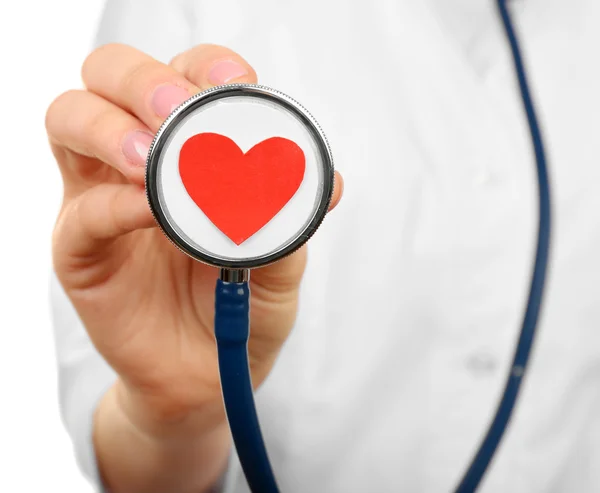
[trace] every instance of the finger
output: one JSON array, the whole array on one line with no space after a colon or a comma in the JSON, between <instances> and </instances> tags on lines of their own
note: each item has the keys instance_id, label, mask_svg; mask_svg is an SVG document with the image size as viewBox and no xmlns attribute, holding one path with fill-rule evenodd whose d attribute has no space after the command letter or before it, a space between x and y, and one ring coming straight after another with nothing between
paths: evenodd
<instances>
[{"instance_id":1,"label":"finger","mask_svg":"<svg viewBox=\"0 0 600 493\"><path fill-rule=\"evenodd\" d=\"M170 64L174 69L181 73L196 86L203 90L213 86L238 82L257 83L257 74L250 64L235 52L225 47L217 45L203 44L195 47L175 57Z\"/></svg>"},{"instance_id":2,"label":"finger","mask_svg":"<svg viewBox=\"0 0 600 493\"><path fill-rule=\"evenodd\" d=\"M91 255L103 250L105 245L120 236L139 229L153 227L155 223L147 202L144 189L136 185L130 184L103 184L91 188L67 204L65 208L61 213L55 229L55 240L54 244L55 258L64 261L71 259L80 259L84 261Z\"/></svg>"},{"instance_id":3,"label":"finger","mask_svg":"<svg viewBox=\"0 0 600 493\"><path fill-rule=\"evenodd\" d=\"M46 115L46 128L51 142L84 156L94 158L113 167L119 171L131 182L139 184L144 183L145 162L153 136L145 125L136 118L117 106L95 94L86 91L72 90L58 97L50 106ZM87 181L91 173L97 173L92 160L77 160L73 163L63 160L59 160L62 167L72 165L70 169L62 171L69 181ZM66 187L72 183L65 183Z\"/></svg>"},{"instance_id":4,"label":"finger","mask_svg":"<svg viewBox=\"0 0 600 493\"><path fill-rule=\"evenodd\" d=\"M149 127L154 133L175 108L200 90L175 69L158 61L128 45L110 44L97 49L88 56L82 67L82 77L87 89L108 100L136 116Z\"/></svg>"},{"instance_id":5,"label":"finger","mask_svg":"<svg viewBox=\"0 0 600 493\"><path fill-rule=\"evenodd\" d=\"M334 187L331 201L328 210L331 211L337 206L343 194L344 187L344 183L342 175L337 171L335 171L334 182Z\"/></svg>"}]
</instances>

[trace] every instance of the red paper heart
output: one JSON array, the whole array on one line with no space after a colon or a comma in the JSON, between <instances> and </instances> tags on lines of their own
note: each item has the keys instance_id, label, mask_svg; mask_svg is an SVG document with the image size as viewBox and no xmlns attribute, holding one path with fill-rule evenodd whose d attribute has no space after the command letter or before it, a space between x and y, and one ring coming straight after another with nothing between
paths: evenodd
<instances>
[{"instance_id":1,"label":"red paper heart","mask_svg":"<svg viewBox=\"0 0 600 493\"><path fill-rule=\"evenodd\" d=\"M184 185L191 198L217 228L238 245L242 243L262 228L284 207L297 191L304 178L305 168L305 157L301 148L293 141L280 137L272 137L257 144L244 154L234 141L223 135L212 133L202 133L193 136L183 144L179 157L179 172Z\"/></svg>"}]
</instances>

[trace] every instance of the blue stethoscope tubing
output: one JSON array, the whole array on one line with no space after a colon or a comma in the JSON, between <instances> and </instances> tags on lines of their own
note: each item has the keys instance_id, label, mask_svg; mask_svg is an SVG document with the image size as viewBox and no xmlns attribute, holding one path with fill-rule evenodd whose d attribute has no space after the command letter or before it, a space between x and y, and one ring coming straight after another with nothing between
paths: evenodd
<instances>
[{"instance_id":1,"label":"blue stethoscope tubing","mask_svg":"<svg viewBox=\"0 0 600 493\"><path fill-rule=\"evenodd\" d=\"M250 294L247 282L237 283L225 282L218 278L215 299L215 330L221 386L226 413L237 454L251 492L275 493L279 491L275 480L261 432L254 401L248 357L247 345L249 337L249 302Z\"/></svg>"},{"instance_id":2,"label":"blue stethoscope tubing","mask_svg":"<svg viewBox=\"0 0 600 493\"><path fill-rule=\"evenodd\" d=\"M550 187L543 141L529 87L519 44L505 0L497 0L498 9L513 56L515 71L529 128L535 156L538 184L539 215L538 226L538 238L529 294L524 318L512 364L501 399L492 422L476 454L458 486L456 493L467 493L475 491L486 471L502 438L512 414L528 362L537 327L548 267L551 229L551 206Z\"/></svg>"},{"instance_id":3,"label":"blue stethoscope tubing","mask_svg":"<svg viewBox=\"0 0 600 493\"><path fill-rule=\"evenodd\" d=\"M539 208L538 238L531 282L525 313L511 367L497 411L478 450L456 489L455 493L470 493L476 491L497 449L510 420L527 366L537 326L548 268L551 222L550 188L543 142L526 75L519 44L505 0L496 0L498 9L513 57L515 71L528 123L535 156L538 184ZM254 403L252 382L249 368L247 346L249 335L249 289L247 283L229 283L218 279L216 288L215 317L215 327L221 384L225 408L237 454L250 489L254 493L279 493L262 436Z\"/></svg>"}]
</instances>

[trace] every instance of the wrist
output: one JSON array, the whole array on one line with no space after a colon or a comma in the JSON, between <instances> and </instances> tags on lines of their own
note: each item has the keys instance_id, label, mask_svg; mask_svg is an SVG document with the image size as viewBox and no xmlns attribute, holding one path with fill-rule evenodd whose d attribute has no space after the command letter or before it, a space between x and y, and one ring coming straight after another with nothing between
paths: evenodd
<instances>
[{"instance_id":1,"label":"wrist","mask_svg":"<svg viewBox=\"0 0 600 493\"><path fill-rule=\"evenodd\" d=\"M224 418L211 425L211 420L188 417L175 421L154 420L151 413L122 387L118 380L107 392L97 407L94 417L93 441L100 477L107 490L118 493L178 491L182 493L207 491L217 483L225 470L231 445L228 427Z\"/></svg>"},{"instance_id":2,"label":"wrist","mask_svg":"<svg viewBox=\"0 0 600 493\"><path fill-rule=\"evenodd\" d=\"M110 391L114 395L107 397L113 399L118 410L130 424L134 428L148 439L158 441L164 444L172 443L181 446L184 442L193 441L220 428L228 429L222 399L206 402L200 406L194 407L171 401L167 402L158 398L142 395L137 389L132 389L119 378Z\"/></svg>"}]
</instances>

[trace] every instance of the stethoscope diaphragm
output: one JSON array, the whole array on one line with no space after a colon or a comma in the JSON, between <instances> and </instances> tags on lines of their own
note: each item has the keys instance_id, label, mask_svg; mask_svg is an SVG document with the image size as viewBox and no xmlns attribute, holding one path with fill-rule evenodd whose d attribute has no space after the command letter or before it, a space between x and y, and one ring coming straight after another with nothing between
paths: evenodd
<instances>
[{"instance_id":1,"label":"stethoscope diaphragm","mask_svg":"<svg viewBox=\"0 0 600 493\"><path fill-rule=\"evenodd\" d=\"M334 175L332 155L324 135L315 119L298 103L286 95L266 87L248 84L237 84L217 87L197 94L177 108L164 123L156 135L148 155L146 184L149 203L159 225L172 242L191 257L217 267L231 269L244 269L262 266L275 261L293 252L307 241L322 221L332 196Z\"/></svg>"}]
</instances>

